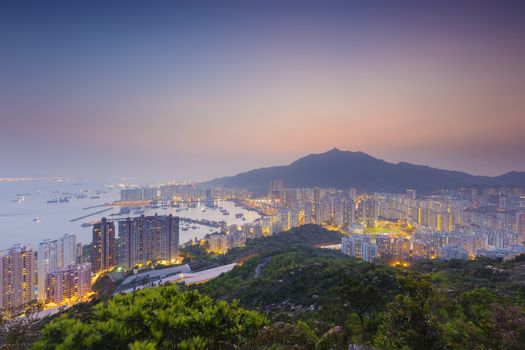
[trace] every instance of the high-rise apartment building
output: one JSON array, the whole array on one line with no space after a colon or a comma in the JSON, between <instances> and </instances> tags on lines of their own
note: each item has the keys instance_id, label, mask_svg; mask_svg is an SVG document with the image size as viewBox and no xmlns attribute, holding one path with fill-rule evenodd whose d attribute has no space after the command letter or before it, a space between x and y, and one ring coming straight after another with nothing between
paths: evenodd
<instances>
[{"instance_id":1,"label":"high-rise apartment building","mask_svg":"<svg viewBox=\"0 0 525 350\"><path fill-rule=\"evenodd\" d=\"M31 248L27 246L14 246L6 251L0 252L0 310L7 310L19 307L29 302L35 298L34 292L35 280L35 255Z\"/></svg>"},{"instance_id":2,"label":"high-rise apartment building","mask_svg":"<svg viewBox=\"0 0 525 350\"><path fill-rule=\"evenodd\" d=\"M356 257L365 261L372 261L378 257L378 249L377 245L372 243L370 236L364 235L350 235L352 236L342 238L341 247L341 251L345 254L351 256Z\"/></svg>"},{"instance_id":3,"label":"high-rise apartment building","mask_svg":"<svg viewBox=\"0 0 525 350\"><path fill-rule=\"evenodd\" d=\"M75 301L76 300L81 300L91 292L91 264L85 263L86 264L74 265L56 270L47 274L46 281L45 302L59 304L67 300Z\"/></svg>"},{"instance_id":4,"label":"high-rise apartment building","mask_svg":"<svg viewBox=\"0 0 525 350\"><path fill-rule=\"evenodd\" d=\"M38 299L44 301L46 297L46 277L48 273L70 266L77 264L77 248L76 236L72 234L65 234L65 235L56 240L44 240L39 244L37 260L38 284Z\"/></svg>"},{"instance_id":5,"label":"high-rise apartment building","mask_svg":"<svg viewBox=\"0 0 525 350\"><path fill-rule=\"evenodd\" d=\"M228 250L228 238L227 234L223 233L215 233L208 236L208 240L209 248L210 251L215 253L222 254L226 253Z\"/></svg>"},{"instance_id":6,"label":"high-rise apartment building","mask_svg":"<svg viewBox=\"0 0 525 350\"><path fill-rule=\"evenodd\" d=\"M524 241L525 243L525 211L522 211L517 214L517 228L519 240L519 244L523 244Z\"/></svg>"},{"instance_id":7,"label":"high-rise apartment building","mask_svg":"<svg viewBox=\"0 0 525 350\"><path fill-rule=\"evenodd\" d=\"M376 200L370 198L361 202L361 219L365 227L371 228L375 227L378 216L378 205Z\"/></svg>"},{"instance_id":8,"label":"high-rise apartment building","mask_svg":"<svg viewBox=\"0 0 525 350\"><path fill-rule=\"evenodd\" d=\"M130 188L121 190L121 201L128 202L149 200L153 200L157 198L159 194L159 187L140 187L138 188Z\"/></svg>"},{"instance_id":9,"label":"high-rise apartment building","mask_svg":"<svg viewBox=\"0 0 525 350\"><path fill-rule=\"evenodd\" d=\"M416 190L412 189L407 189L405 192L406 195L409 200L414 201L416 200Z\"/></svg>"},{"instance_id":10,"label":"high-rise apartment building","mask_svg":"<svg viewBox=\"0 0 525 350\"><path fill-rule=\"evenodd\" d=\"M175 260L178 254L179 236L179 218L172 215L156 215L152 216L144 216L132 218L119 222L120 255L119 264L127 267L131 267L137 264L144 264L148 262L163 261L170 261Z\"/></svg>"},{"instance_id":11,"label":"high-rise apartment building","mask_svg":"<svg viewBox=\"0 0 525 350\"><path fill-rule=\"evenodd\" d=\"M350 188L349 191L349 195L353 202L354 201L355 203L357 196L357 189L355 188Z\"/></svg>"},{"instance_id":12,"label":"high-rise apartment building","mask_svg":"<svg viewBox=\"0 0 525 350\"><path fill-rule=\"evenodd\" d=\"M268 193L271 194L275 192L282 191L284 188L284 184L282 180L280 180L276 179L276 180L271 181L268 186Z\"/></svg>"},{"instance_id":13,"label":"high-rise apartment building","mask_svg":"<svg viewBox=\"0 0 525 350\"><path fill-rule=\"evenodd\" d=\"M115 226L113 222L109 221L103 217L101 221L94 224L92 234L92 244L91 263L93 272L97 272L111 269L115 266L116 258Z\"/></svg>"},{"instance_id":14,"label":"high-rise apartment building","mask_svg":"<svg viewBox=\"0 0 525 350\"><path fill-rule=\"evenodd\" d=\"M478 189L474 188L472 188L470 192L470 204L471 208L476 209L480 207L479 194L479 193Z\"/></svg>"}]
</instances>

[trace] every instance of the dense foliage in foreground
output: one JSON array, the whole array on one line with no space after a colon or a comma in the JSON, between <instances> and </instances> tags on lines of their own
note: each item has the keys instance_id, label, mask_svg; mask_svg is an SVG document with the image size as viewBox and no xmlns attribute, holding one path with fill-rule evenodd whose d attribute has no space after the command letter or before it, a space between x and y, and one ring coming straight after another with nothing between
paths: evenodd
<instances>
[{"instance_id":1,"label":"dense foliage in foreground","mask_svg":"<svg viewBox=\"0 0 525 350\"><path fill-rule=\"evenodd\" d=\"M124 295L118 295L108 300L91 306L80 315L74 315L67 313L43 328L40 340L32 348L41 350L50 349L134 349L220 349L247 347L266 323L266 319L256 312L243 309L236 304L223 301L215 302L210 297L204 296L195 291L180 292L177 286L166 286L158 288L141 290L137 292Z\"/></svg>"}]
</instances>

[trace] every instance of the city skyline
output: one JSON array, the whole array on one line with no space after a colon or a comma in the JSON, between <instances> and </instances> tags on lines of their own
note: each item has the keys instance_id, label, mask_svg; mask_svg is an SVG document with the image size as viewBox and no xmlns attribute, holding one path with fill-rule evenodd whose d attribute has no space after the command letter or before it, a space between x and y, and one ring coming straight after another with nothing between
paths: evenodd
<instances>
[{"instance_id":1,"label":"city skyline","mask_svg":"<svg viewBox=\"0 0 525 350\"><path fill-rule=\"evenodd\" d=\"M522 349L525 336L525 2L521 0L251 0L125 0L0 1L0 305L0 349L14 349L415 349Z\"/></svg>"},{"instance_id":2,"label":"city skyline","mask_svg":"<svg viewBox=\"0 0 525 350\"><path fill-rule=\"evenodd\" d=\"M2 4L0 42L7 52L0 58L3 83L0 89L0 115L1 177L30 176L122 176L156 180L169 178L205 180L265 166L287 164L304 155L334 148L365 152L391 162L402 161L484 175L499 175L512 170L525 171L524 115L525 57L523 5L512 1L475 3L446 1L431 5L405 1L401 4L357 2L271 2L246 4L158 2L153 6L96 2L73 4L59 1L41 5Z\"/></svg>"}]
</instances>

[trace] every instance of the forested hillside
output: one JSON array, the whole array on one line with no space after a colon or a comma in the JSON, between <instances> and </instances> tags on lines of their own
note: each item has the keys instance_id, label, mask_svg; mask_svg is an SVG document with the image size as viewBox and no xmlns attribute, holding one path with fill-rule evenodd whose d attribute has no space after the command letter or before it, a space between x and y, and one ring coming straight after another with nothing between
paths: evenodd
<instances>
[{"instance_id":1,"label":"forested hillside","mask_svg":"<svg viewBox=\"0 0 525 350\"><path fill-rule=\"evenodd\" d=\"M189 287L181 285L162 286L79 305L57 317L39 324L33 349L330 349L348 349L349 343L376 349L521 349L525 339L525 258L521 257L509 262L496 260L456 261L420 261L405 269L364 262L344 255L337 251L315 248L322 243L333 243L340 239L340 234L309 225L266 238L250 241L245 248L235 249L222 256L209 255L203 251L186 252L188 260L205 264L236 261L239 265L229 272L209 282Z\"/></svg>"}]
</instances>

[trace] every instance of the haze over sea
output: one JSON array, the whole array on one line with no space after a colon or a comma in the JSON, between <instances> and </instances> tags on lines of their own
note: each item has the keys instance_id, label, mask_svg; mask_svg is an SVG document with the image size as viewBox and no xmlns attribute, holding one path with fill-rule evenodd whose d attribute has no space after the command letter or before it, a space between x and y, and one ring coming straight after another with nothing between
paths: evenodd
<instances>
[{"instance_id":1,"label":"haze over sea","mask_svg":"<svg viewBox=\"0 0 525 350\"><path fill-rule=\"evenodd\" d=\"M28 244L37 249L38 243L45 239L55 239L66 233L71 233L77 235L77 242L84 244L91 244L92 227L81 227L82 223L120 212L119 208L115 207L109 211L72 222L70 220L105 209L105 207L83 209L112 202L120 199L120 189L100 181L81 179L59 181L53 180L40 180L9 182L0 182L0 250L7 249L15 244ZM221 202L220 206L232 213L228 216L221 215L220 210L205 208L203 212L201 205L177 212L175 208L164 208L149 209L145 210L145 215L162 214L171 214L196 219L223 220L230 224L239 224L251 222L259 217L257 213L234 206L232 202ZM200 239L206 234L216 231L205 226L193 225L186 231L180 230L180 243L182 244L196 237ZM47 203L48 200L59 199L68 193L71 197L67 203ZM235 217L235 213L243 213L246 221ZM86 198L77 199L74 195L84 193ZM130 216L136 216L132 211Z\"/></svg>"}]
</instances>

